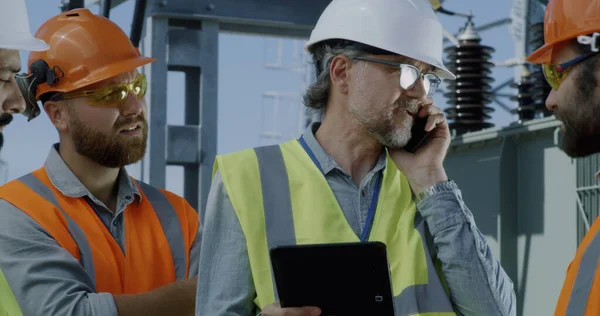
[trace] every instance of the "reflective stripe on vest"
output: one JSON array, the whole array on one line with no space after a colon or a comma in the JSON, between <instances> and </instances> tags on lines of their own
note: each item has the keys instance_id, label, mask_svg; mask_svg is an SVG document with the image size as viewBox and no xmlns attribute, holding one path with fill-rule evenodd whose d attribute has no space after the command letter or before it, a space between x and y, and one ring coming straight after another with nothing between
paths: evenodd
<instances>
[{"instance_id":1,"label":"reflective stripe on vest","mask_svg":"<svg viewBox=\"0 0 600 316\"><path fill-rule=\"evenodd\" d=\"M95 290L96 284L94 266L92 258L92 252L88 241L80 227L72 219L61 207L52 191L43 183L32 174L26 174L17 180L28 186L33 191L49 202L55 207L61 211L67 222L67 228L72 238L73 238L79 249L79 261L82 266L90 278Z\"/></svg>"},{"instance_id":2,"label":"reflective stripe on vest","mask_svg":"<svg viewBox=\"0 0 600 316\"><path fill-rule=\"evenodd\" d=\"M167 240L173 261L173 265L175 270L176 279L181 280L186 279L188 269L189 251L186 251L186 247L180 222L177 220L178 216L173 206L163 194L158 189L143 182L136 182L139 186L143 194L150 203L155 211L158 218L164 234Z\"/></svg>"},{"instance_id":3,"label":"reflective stripe on vest","mask_svg":"<svg viewBox=\"0 0 600 316\"><path fill-rule=\"evenodd\" d=\"M598 274L600 253L600 216L595 221L581 243L573 261L570 265L567 274L556 308L555 315L600 315L600 288L600 274Z\"/></svg>"},{"instance_id":4,"label":"reflective stripe on vest","mask_svg":"<svg viewBox=\"0 0 600 316\"><path fill-rule=\"evenodd\" d=\"M585 312L596 273L600 256L600 234L596 234L591 243L587 247L582 257L568 305L566 315L584 315ZM592 299L598 299L596 296Z\"/></svg>"},{"instance_id":5,"label":"reflective stripe on vest","mask_svg":"<svg viewBox=\"0 0 600 316\"><path fill-rule=\"evenodd\" d=\"M262 308L276 300L277 294L268 259L268 249L280 245L356 241L360 241L348 224L325 178L296 141L291 141L278 146L268 146L217 157L215 170L220 170L226 188L246 236L251 266L257 294L256 304ZM394 288L396 315L455 315L452 306L433 265L425 239L425 224L415 208L407 182L392 163L388 160L371 235L368 240L385 242L388 246L388 252ZM398 205L398 213L382 210L391 204ZM402 192L403 198L392 198ZM305 224L311 227L308 233ZM265 211L259 215L260 207ZM255 182L260 182L259 188Z\"/></svg>"},{"instance_id":6,"label":"reflective stripe on vest","mask_svg":"<svg viewBox=\"0 0 600 316\"><path fill-rule=\"evenodd\" d=\"M6 200L27 214L45 229L57 242L79 261L94 285L96 292L106 292L114 294L122 294L146 292L175 281L187 278L189 263L189 251L198 227L197 213L188 211L191 209L183 199L165 191L159 190L141 182L134 182L139 186L142 197L140 201L131 203L123 214L126 232L123 251L84 198L73 198L64 196L51 183L43 168L0 187L0 198Z\"/></svg>"}]
</instances>

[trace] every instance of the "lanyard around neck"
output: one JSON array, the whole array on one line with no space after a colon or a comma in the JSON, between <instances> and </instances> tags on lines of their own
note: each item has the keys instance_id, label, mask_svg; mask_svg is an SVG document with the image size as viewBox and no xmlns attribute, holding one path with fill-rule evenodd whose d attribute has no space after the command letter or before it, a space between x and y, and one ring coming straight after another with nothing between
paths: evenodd
<instances>
[{"instance_id":1,"label":"lanyard around neck","mask_svg":"<svg viewBox=\"0 0 600 316\"><path fill-rule=\"evenodd\" d=\"M367 216L366 221L361 233L360 240L364 242L368 240L375 213L377 206L380 190L381 189L382 173L378 173L373 194ZM323 170L315 155L306 142L302 135L298 141L304 149L318 169L320 170L321 174L325 175Z\"/></svg>"}]
</instances>

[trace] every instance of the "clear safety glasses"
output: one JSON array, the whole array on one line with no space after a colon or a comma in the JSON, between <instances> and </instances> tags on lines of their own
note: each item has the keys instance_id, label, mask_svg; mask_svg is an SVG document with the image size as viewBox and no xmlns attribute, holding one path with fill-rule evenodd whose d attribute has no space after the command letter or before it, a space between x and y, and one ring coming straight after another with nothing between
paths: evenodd
<instances>
[{"instance_id":1,"label":"clear safety glasses","mask_svg":"<svg viewBox=\"0 0 600 316\"><path fill-rule=\"evenodd\" d=\"M356 57L352 59L367 61L392 66L400 69L400 76L399 80L401 88L408 90L413 88L417 83L420 77L422 78L424 90L425 90L427 98L432 98L441 81L441 79L436 75L432 73L423 73L415 66L408 64L376 59L365 57Z\"/></svg>"},{"instance_id":2,"label":"clear safety glasses","mask_svg":"<svg viewBox=\"0 0 600 316\"><path fill-rule=\"evenodd\" d=\"M85 98L90 105L100 107L118 107L122 105L128 97L129 93L133 93L138 99L145 96L147 89L147 81L144 74L140 74L130 83L123 83L110 85L93 90L78 91L62 94L52 99L57 100L66 100L80 98Z\"/></svg>"}]
</instances>

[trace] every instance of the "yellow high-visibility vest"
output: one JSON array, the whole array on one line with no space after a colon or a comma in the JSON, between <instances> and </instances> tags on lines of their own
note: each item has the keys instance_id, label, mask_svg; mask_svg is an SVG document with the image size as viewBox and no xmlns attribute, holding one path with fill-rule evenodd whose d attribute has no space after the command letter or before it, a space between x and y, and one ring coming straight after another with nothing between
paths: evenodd
<instances>
[{"instance_id":1,"label":"yellow high-visibility vest","mask_svg":"<svg viewBox=\"0 0 600 316\"><path fill-rule=\"evenodd\" d=\"M22 316L22 313L14 295L4 275L0 269L0 316Z\"/></svg>"},{"instance_id":2,"label":"yellow high-visibility vest","mask_svg":"<svg viewBox=\"0 0 600 316\"><path fill-rule=\"evenodd\" d=\"M332 191L320 169L296 139L283 144L263 147L217 156L213 172L220 171L225 187L245 235L253 280L257 296L254 303L262 309L276 300L268 249L275 246L332 243L356 242L360 240L348 223ZM368 240L386 243L390 267L396 315L445 316L455 315L447 292L435 268L431 253L426 241L426 226L413 201L408 181L388 156Z\"/></svg>"}]
</instances>

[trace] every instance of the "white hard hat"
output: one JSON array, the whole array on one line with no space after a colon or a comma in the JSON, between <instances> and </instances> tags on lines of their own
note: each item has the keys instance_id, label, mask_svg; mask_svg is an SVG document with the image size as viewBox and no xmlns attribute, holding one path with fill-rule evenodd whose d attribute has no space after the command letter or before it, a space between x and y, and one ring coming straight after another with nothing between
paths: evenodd
<instances>
[{"instance_id":1,"label":"white hard hat","mask_svg":"<svg viewBox=\"0 0 600 316\"><path fill-rule=\"evenodd\" d=\"M442 61L443 41L443 31L442 26L434 12L429 1L425 0L333 0L324 11L320 17L305 47L306 51L316 43L326 40L342 39L360 43L420 61L436 67L435 73L441 78L453 80L457 77L447 69Z\"/></svg>"},{"instance_id":2,"label":"white hard hat","mask_svg":"<svg viewBox=\"0 0 600 316\"><path fill-rule=\"evenodd\" d=\"M46 51L49 47L46 43L41 40L34 37L31 32L29 22L25 0L0 0L0 49L8 49L32 51Z\"/></svg>"}]
</instances>

